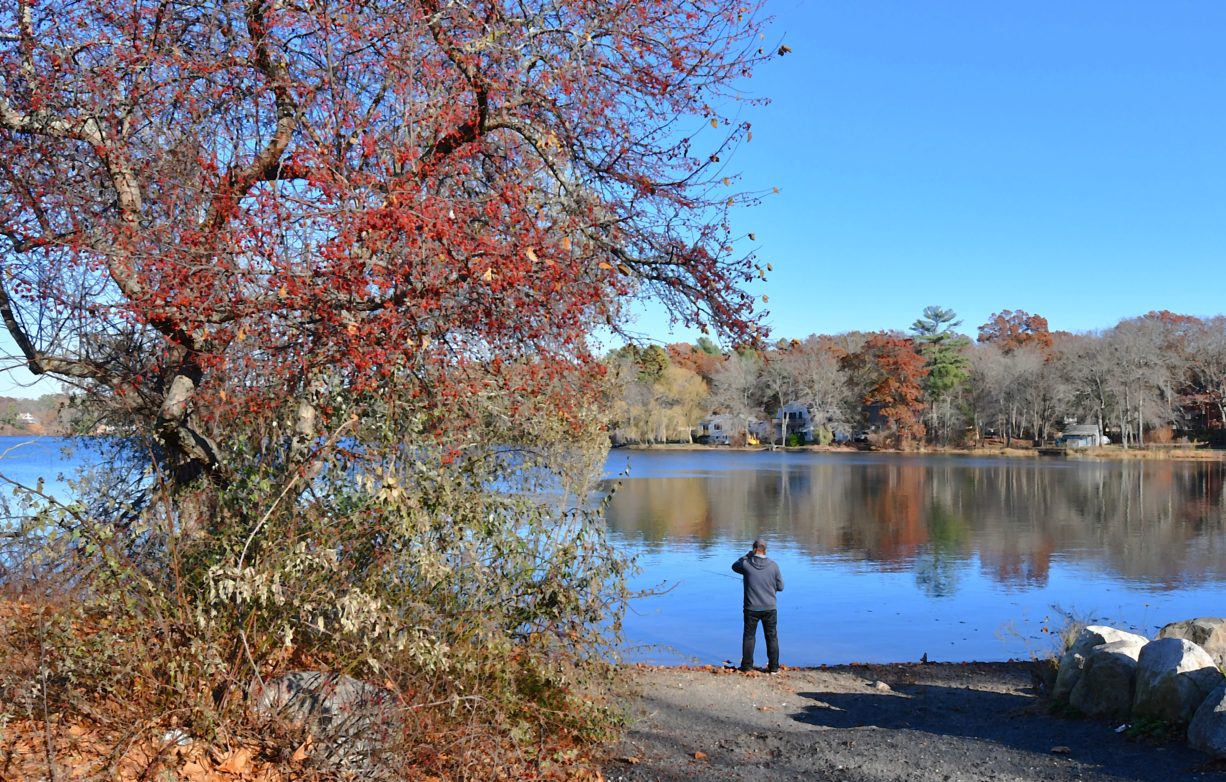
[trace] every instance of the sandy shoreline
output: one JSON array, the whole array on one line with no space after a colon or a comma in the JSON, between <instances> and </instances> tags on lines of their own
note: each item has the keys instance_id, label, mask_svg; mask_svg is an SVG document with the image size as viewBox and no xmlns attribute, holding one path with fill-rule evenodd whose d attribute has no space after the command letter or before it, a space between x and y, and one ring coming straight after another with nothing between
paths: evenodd
<instances>
[{"instance_id":1,"label":"sandy shoreline","mask_svg":"<svg viewBox=\"0 0 1226 782\"><path fill-rule=\"evenodd\" d=\"M1101 722L1060 718L1049 713L1038 693L1031 662L860 665L785 670L781 675L745 674L714 667L635 667L626 734L608 755L603 770L609 782L671 782L685 780L839 780L843 782L879 782L913 780L955 782L1052 780L1168 782L1172 780L1226 780L1222 765L1176 742L1155 743Z\"/></svg>"}]
</instances>

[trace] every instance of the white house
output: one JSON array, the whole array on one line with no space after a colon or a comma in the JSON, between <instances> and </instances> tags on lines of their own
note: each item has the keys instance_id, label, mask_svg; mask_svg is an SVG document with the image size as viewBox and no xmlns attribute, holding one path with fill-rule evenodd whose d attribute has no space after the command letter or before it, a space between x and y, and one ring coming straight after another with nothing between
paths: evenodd
<instances>
[{"instance_id":1,"label":"white house","mask_svg":"<svg viewBox=\"0 0 1226 782\"><path fill-rule=\"evenodd\" d=\"M716 414L703 419L698 423L698 436L703 442L719 445L729 445L748 439L747 444L755 444L762 436L763 422L751 417L726 414Z\"/></svg>"},{"instance_id":2,"label":"white house","mask_svg":"<svg viewBox=\"0 0 1226 782\"><path fill-rule=\"evenodd\" d=\"M789 435L799 434L805 443L811 442L814 438L812 417L807 406L797 402L792 402L782 406L776 413L772 421L771 439L778 442L786 442Z\"/></svg>"},{"instance_id":3,"label":"white house","mask_svg":"<svg viewBox=\"0 0 1226 782\"><path fill-rule=\"evenodd\" d=\"M1073 448L1085 448L1105 445L1110 441L1102 433L1098 424L1079 424L1066 427L1056 439L1057 445Z\"/></svg>"}]
</instances>

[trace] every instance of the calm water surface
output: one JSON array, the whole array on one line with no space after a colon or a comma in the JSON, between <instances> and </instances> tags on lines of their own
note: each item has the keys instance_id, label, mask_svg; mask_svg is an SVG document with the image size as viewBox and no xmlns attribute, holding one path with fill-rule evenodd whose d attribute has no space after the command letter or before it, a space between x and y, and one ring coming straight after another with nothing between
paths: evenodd
<instances>
[{"instance_id":1,"label":"calm water surface","mask_svg":"<svg viewBox=\"0 0 1226 782\"><path fill-rule=\"evenodd\" d=\"M726 451L661 452L617 450L609 456L606 475L625 473L609 509L609 523L618 546L638 555L642 570L633 585L661 593L635 600L625 623L628 658L642 661L717 663L740 656L741 584L729 568L756 536L766 537L786 579L779 606L782 660L785 665L919 660L1002 660L1048 653L1067 615L1151 634L1167 622L1191 617L1226 615L1226 515L1222 463L1112 461Z\"/></svg>"},{"instance_id":2,"label":"calm water surface","mask_svg":"<svg viewBox=\"0 0 1226 782\"><path fill-rule=\"evenodd\" d=\"M782 662L793 665L871 661L1007 659L1047 653L1066 614L1151 634L1164 623L1194 616L1226 616L1226 515L1222 463L1035 460L961 457L713 451L683 452L617 450L608 457L607 476L621 481L607 517L617 546L638 556L642 569L633 586L659 593L635 600L624 624L629 659L658 662L719 662L739 656L742 585L729 566L757 536L765 536L787 582L779 603ZM62 494L63 476L99 458L85 439L66 455L62 439L0 437L0 474Z\"/></svg>"}]
</instances>

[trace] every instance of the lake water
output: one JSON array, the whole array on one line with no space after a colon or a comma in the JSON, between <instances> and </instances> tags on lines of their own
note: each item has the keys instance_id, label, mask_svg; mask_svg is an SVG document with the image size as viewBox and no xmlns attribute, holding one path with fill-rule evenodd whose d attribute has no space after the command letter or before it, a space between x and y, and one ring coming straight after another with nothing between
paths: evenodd
<instances>
[{"instance_id":1,"label":"lake water","mask_svg":"<svg viewBox=\"0 0 1226 782\"><path fill-rule=\"evenodd\" d=\"M1111 461L773 452L616 450L609 456L607 475L628 471L610 505L609 523L619 547L637 554L643 569L633 586L662 592L635 600L625 622L628 659L664 663L718 663L739 658L742 584L729 568L757 536L765 537L786 581L779 599L780 640L784 665L931 660L1006 660L1048 653L1068 615L1153 635L1162 624L1195 616L1226 616L1226 518L1222 463ZM765 660L759 631L758 663Z\"/></svg>"},{"instance_id":2,"label":"lake water","mask_svg":"<svg viewBox=\"0 0 1226 782\"><path fill-rule=\"evenodd\" d=\"M769 539L769 555L780 563L786 584L778 609L784 665L930 660L1005 660L1047 653L1067 615L1152 635L1163 624L1185 618L1226 615L1226 504L1222 463L1102 461L782 452L616 450L608 458L606 475L624 475L609 508L608 522L616 545L638 557L642 569L632 586L660 593L634 600L625 621L626 656L633 661L718 663L740 655L741 583L729 567L758 535ZM64 495L62 476L99 457L84 439L67 455L63 439L1 437L0 474L33 486L41 476L49 493Z\"/></svg>"}]
</instances>

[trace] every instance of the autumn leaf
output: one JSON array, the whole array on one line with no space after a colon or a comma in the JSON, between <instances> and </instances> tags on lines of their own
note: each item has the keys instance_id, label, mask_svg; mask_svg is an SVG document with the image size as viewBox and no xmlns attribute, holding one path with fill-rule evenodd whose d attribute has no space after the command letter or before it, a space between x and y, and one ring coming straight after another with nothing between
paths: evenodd
<instances>
[{"instance_id":1,"label":"autumn leaf","mask_svg":"<svg viewBox=\"0 0 1226 782\"><path fill-rule=\"evenodd\" d=\"M538 258L535 251L533 247L528 247L524 250L524 254L527 259L532 262L537 262Z\"/></svg>"},{"instance_id":2,"label":"autumn leaf","mask_svg":"<svg viewBox=\"0 0 1226 782\"><path fill-rule=\"evenodd\" d=\"M308 739L298 746L291 755L290 760L290 764L298 764L302 762L309 756L313 741L309 736Z\"/></svg>"},{"instance_id":3,"label":"autumn leaf","mask_svg":"<svg viewBox=\"0 0 1226 782\"><path fill-rule=\"evenodd\" d=\"M482 281L488 282L492 281L494 275L491 268L487 268L481 277Z\"/></svg>"},{"instance_id":4,"label":"autumn leaf","mask_svg":"<svg viewBox=\"0 0 1226 782\"><path fill-rule=\"evenodd\" d=\"M252 757L252 751L247 748L240 748L227 757L218 767L218 771L231 774L241 774L245 772Z\"/></svg>"}]
</instances>

